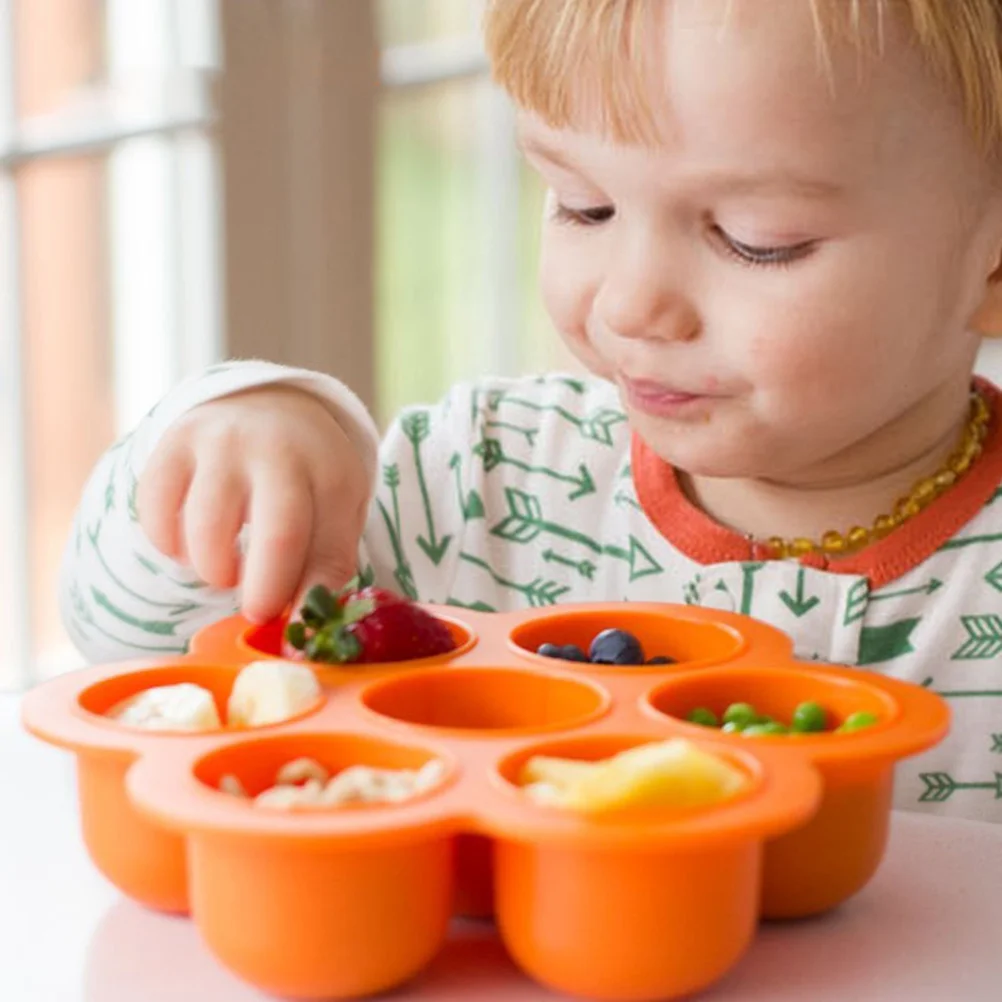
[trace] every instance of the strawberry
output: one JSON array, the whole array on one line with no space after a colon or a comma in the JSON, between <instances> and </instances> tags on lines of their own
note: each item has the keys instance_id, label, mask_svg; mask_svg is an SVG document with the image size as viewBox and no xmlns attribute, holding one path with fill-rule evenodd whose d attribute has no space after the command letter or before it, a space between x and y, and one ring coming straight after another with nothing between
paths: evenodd
<instances>
[{"instance_id":1,"label":"strawberry","mask_svg":"<svg viewBox=\"0 0 1002 1002\"><path fill-rule=\"evenodd\" d=\"M328 663L362 663L393 662L440 655L456 648L451 634L445 624L414 603L388 590L369 586L360 589L348 588L337 594L318 584L311 588L300 611L300 619L289 624L286 630L286 641L312 661Z\"/></svg>"}]
</instances>

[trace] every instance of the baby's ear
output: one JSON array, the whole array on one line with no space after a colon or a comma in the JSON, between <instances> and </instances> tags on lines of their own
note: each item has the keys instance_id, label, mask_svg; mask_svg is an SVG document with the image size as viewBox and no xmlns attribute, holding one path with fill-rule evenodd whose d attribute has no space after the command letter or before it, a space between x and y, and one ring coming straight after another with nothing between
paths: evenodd
<instances>
[{"instance_id":1,"label":"baby's ear","mask_svg":"<svg viewBox=\"0 0 1002 1002\"><path fill-rule=\"evenodd\" d=\"M969 323L969 328L987 338L1002 338L1002 253L995 269L988 278L984 291L983 299L975 311Z\"/></svg>"}]
</instances>

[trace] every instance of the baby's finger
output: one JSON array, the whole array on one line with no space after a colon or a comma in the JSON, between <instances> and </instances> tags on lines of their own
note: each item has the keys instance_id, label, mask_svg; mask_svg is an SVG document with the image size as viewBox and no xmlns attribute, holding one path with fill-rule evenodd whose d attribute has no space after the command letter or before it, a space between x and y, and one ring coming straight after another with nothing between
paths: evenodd
<instances>
[{"instance_id":1,"label":"baby's finger","mask_svg":"<svg viewBox=\"0 0 1002 1002\"><path fill-rule=\"evenodd\" d=\"M185 546L189 563L202 580L216 588L232 588L238 584L240 564L238 538L246 516L248 484L243 472L231 462L220 458L200 463L188 492L183 515Z\"/></svg>"},{"instance_id":2,"label":"baby's finger","mask_svg":"<svg viewBox=\"0 0 1002 1002\"><path fill-rule=\"evenodd\" d=\"M158 550L167 556L179 560L185 558L181 516L194 471L194 459L189 450L185 448L163 453L155 452L137 486L136 501L139 523L147 537Z\"/></svg>"},{"instance_id":3,"label":"baby's finger","mask_svg":"<svg viewBox=\"0 0 1002 1002\"><path fill-rule=\"evenodd\" d=\"M296 601L296 609L301 605L306 592L314 585L321 584L333 590L340 590L358 571L358 547L364 518L360 512L347 512L336 506L325 507L314 501L314 533Z\"/></svg>"},{"instance_id":4,"label":"baby's finger","mask_svg":"<svg viewBox=\"0 0 1002 1002\"><path fill-rule=\"evenodd\" d=\"M254 480L250 505L250 534L243 576L242 611L248 619L260 623L280 615L291 602L301 578L312 533L313 507L307 481L273 471L260 473Z\"/></svg>"}]
</instances>

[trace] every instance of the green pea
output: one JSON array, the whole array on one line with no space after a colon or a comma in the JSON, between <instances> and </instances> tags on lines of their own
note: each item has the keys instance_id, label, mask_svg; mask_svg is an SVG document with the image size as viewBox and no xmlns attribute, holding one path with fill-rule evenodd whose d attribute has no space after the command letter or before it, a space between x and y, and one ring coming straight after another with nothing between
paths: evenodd
<instances>
[{"instance_id":1,"label":"green pea","mask_svg":"<svg viewBox=\"0 0 1002 1002\"><path fill-rule=\"evenodd\" d=\"M724 724L721 729L721 733L740 733L743 729L735 722L731 721Z\"/></svg>"},{"instance_id":2,"label":"green pea","mask_svg":"<svg viewBox=\"0 0 1002 1002\"><path fill-rule=\"evenodd\" d=\"M754 724L746 728L742 731L743 736L753 737L760 736L764 736L785 735L789 733L788 728L784 725L775 721L767 723Z\"/></svg>"},{"instance_id":3,"label":"green pea","mask_svg":"<svg viewBox=\"0 0 1002 1002\"><path fill-rule=\"evenodd\" d=\"M836 733L845 733L852 732L867 728L876 724L879 718L875 714L865 711L860 711L852 714L836 729Z\"/></svg>"},{"instance_id":4,"label":"green pea","mask_svg":"<svg viewBox=\"0 0 1002 1002\"><path fill-rule=\"evenodd\" d=\"M797 732L821 732L825 730L827 725L827 712L819 703L808 701L799 704L794 711L792 718L792 729Z\"/></svg>"},{"instance_id":5,"label":"green pea","mask_svg":"<svg viewBox=\"0 0 1002 1002\"><path fill-rule=\"evenodd\" d=\"M704 707L697 707L690 712L687 717L688 721L702 726L714 728L718 727L718 718L712 711Z\"/></svg>"},{"instance_id":6,"label":"green pea","mask_svg":"<svg viewBox=\"0 0 1002 1002\"><path fill-rule=\"evenodd\" d=\"M724 723L734 723L742 730L756 722L758 715L755 709L751 704L745 703L734 703L727 707L723 716Z\"/></svg>"}]
</instances>

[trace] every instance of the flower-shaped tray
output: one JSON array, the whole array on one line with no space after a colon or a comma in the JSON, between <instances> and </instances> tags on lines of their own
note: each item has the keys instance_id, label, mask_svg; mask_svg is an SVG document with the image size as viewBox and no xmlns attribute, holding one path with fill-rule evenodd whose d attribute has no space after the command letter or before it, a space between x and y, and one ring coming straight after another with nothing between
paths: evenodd
<instances>
[{"instance_id":1,"label":"flower-shaped tray","mask_svg":"<svg viewBox=\"0 0 1002 1002\"><path fill-rule=\"evenodd\" d=\"M32 733L77 754L83 837L94 862L124 893L153 908L190 914L218 960L267 993L302 999L350 998L391 990L420 972L441 948L453 913L494 917L511 956L529 975L558 990L598 999L671 999L705 988L725 974L746 952L760 918L797 918L827 911L865 887L880 863L886 843L895 762L938 743L948 730L948 709L935 693L879 675L795 660L786 636L746 617L682 606L632 603L581 605L494 615L427 606L448 623L459 646L445 658L363 667L315 666L323 697L298 718L265 728L187 734L139 731L104 716L119 701L148 687L188 681L210 688L222 712L241 664L281 655L282 621L256 628L236 616L201 631L185 656L100 666L59 677L26 695L23 722ZM536 805L516 784L522 764L537 753L597 761L639 743L682 735L740 768L749 780L739 796L714 806L636 811L591 817ZM280 765L306 755L334 772L353 764L411 769L437 757L447 772L437 788L405 803L278 812L218 791L221 776L235 774L252 794L270 785ZM785 719L805 699L822 703L836 723L859 710L876 714L879 723L857 732L751 738L687 723L689 710L749 701L762 713ZM534 654L542 642L586 646L609 626L630 630L650 655L669 655L676 664L628 667L559 661Z\"/></svg>"}]
</instances>

